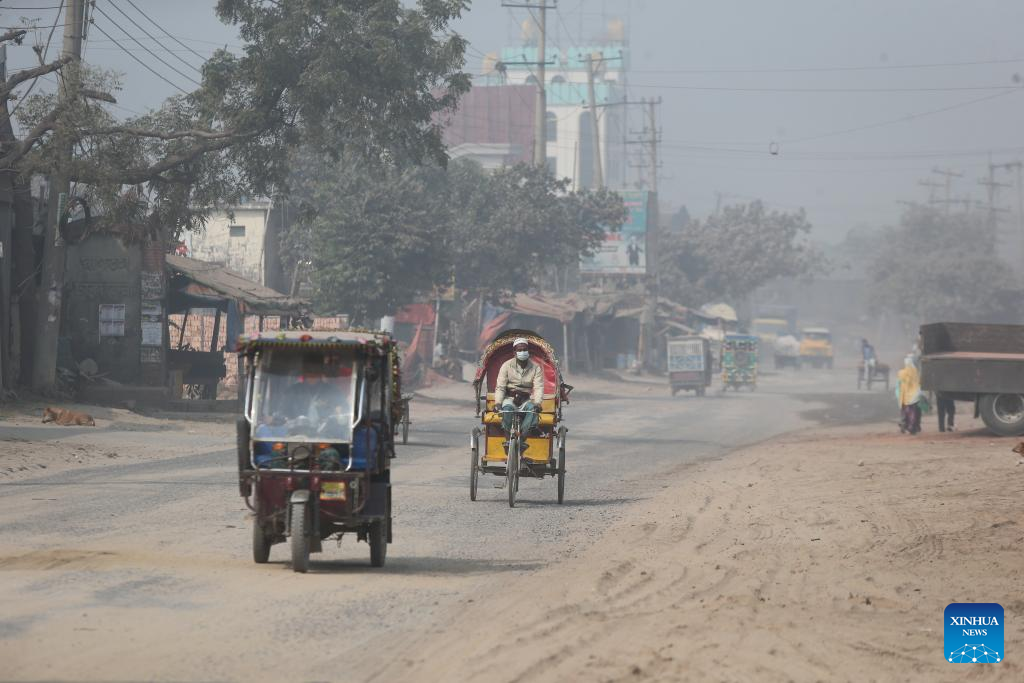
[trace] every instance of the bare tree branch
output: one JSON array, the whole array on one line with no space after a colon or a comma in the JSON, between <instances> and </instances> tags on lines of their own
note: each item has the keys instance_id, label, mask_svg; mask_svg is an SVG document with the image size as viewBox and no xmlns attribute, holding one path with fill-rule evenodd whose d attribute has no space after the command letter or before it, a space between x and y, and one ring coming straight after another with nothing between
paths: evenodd
<instances>
[{"instance_id":1,"label":"bare tree branch","mask_svg":"<svg viewBox=\"0 0 1024 683\"><path fill-rule=\"evenodd\" d=\"M20 71L9 77L3 85L0 85L0 98L4 98L15 88L24 82L53 72L58 70L74 59L69 56L65 56L51 63Z\"/></svg>"},{"instance_id":2,"label":"bare tree branch","mask_svg":"<svg viewBox=\"0 0 1024 683\"><path fill-rule=\"evenodd\" d=\"M113 174L104 173L92 166L82 165L72 171L70 177L72 181L90 184L113 181L125 185L137 185L156 180L167 180L161 174L192 162L205 154L226 149L237 143L239 139L259 135L258 131L213 139L207 139L177 153L172 154L149 166L132 168L120 169Z\"/></svg>"},{"instance_id":3,"label":"bare tree branch","mask_svg":"<svg viewBox=\"0 0 1024 683\"><path fill-rule=\"evenodd\" d=\"M10 150L0 160L0 170L12 169L18 161L27 155L46 133L51 131L56 127L58 118L64 109L64 105L58 105L35 125L27 135L20 140L10 144Z\"/></svg>"},{"instance_id":4,"label":"bare tree branch","mask_svg":"<svg viewBox=\"0 0 1024 683\"><path fill-rule=\"evenodd\" d=\"M12 41L20 45L24 36L28 31L24 29L11 29L0 36L0 43Z\"/></svg>"},{"instance_id":5,"label":"bare tree branch","mask_svg":"<svg viewBox=\"0 0 1024 683\"><path fill-rule=\"evenodd\" d=\"M115 97L109 93L92 89L83 88L78 92L82 97L92 99L99 100L114 104L118 103Z\"/></svg>"},{"instance_id":6,"label":"bare tree branch","mask_svg":"<svg viewBox=\"0 0 1024 683\"><path fill-rule=\"evenodd\" d=\"M208 140L218 140L228 138L236 138L247 137L249 134L240 134L234 131L210 131L198 129L164 132L136 127L120 126L106 128L86 129L79 131L79 137L125 135L158 139L167 141L188 138L194 138Z\"/></svg>"}]
</instances>

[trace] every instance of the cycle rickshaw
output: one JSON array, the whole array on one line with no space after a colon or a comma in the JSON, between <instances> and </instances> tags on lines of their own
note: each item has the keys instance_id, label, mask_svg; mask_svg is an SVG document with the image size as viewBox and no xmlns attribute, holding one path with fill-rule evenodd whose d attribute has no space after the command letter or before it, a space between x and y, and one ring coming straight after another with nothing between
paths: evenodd
<instances>
[{"instance_id":1,"label":"cycle rickshaw","mask_svg":"<svg viewBox=\"0 0 1024 683\"><path fill-rule=\"evenodd\" d=\"M254 562L267 563L272 545L289 541L292 567L295 572L307 572L310 553L321 552L323 540L350 532L369 545L371 566L384 566L387 546L392 540L390 462L394 455L394 426L400 418L400 372L396 344L386 333L288 331L240 338L236 351L247 359L244 411L236 426L240 493L254 514L252 545Z\"/></svg>"},{"instance_id":2,"label":"cycle rickshaw","mask_svg":"<svg viewBox=\"0 0 1024 683\"><path fill-rule=\"evenodd\" d=\"M568 430L562 423L562 412L572 388L563 382L557 359L550 344L537 334L522 330L509 330L499 335L484 351L473 383L477 404L477 416L482 423L473 430L471 437L470 497L474 502L477 498L478 483L481 473L503 477L510 507L515 507L519 477L545 478L549 476L557 478L557 498L560 505L564 499L566 434ZM512 341L520 337L528 340L531 361L541 366L544 373L543 400L536 427L530 435L521 432L522 413L514 413L511 433L507 436L502 427L500 414L493 411L495 383L502 364L514 356Z\"/></svg>"}]
</instances>

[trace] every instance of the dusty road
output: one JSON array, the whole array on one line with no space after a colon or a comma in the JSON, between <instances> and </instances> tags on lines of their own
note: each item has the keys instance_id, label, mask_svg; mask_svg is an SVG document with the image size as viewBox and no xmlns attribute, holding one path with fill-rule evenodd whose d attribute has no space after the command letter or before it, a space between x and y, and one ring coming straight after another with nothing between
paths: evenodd
<instances>
[{"instance_id":1,"label":"dusty road","mask_svg":"<svg viewBox=\"0 0 1024 683\"><path fill-rule=\"evenodd\" d=\"M0 678L24 680L572 680L609 680L666 677L697 680L749 680L757 668L686 668L663 649L670 641L683 648L688 636L659 625L699 611L715 595L716 581L704 588L711 557L725 557L736 543L752 545L722 572L734 585L748 587L756 608L768 585L762 573L785 583L768 557L758 560L757 541L777 537L780 508L754 526L738 512L742 497L734 490L766 478L774 482L757 492L776 504L796 494L785 477L769 477L771 466L760 461L748 472L708 470L720 456L814 424L880 419L892 408L885 394L828 393L848 378L837 373L766 376L758 393L670 399L663 385L597 383L582 387L567 416L571 425L566 505L556 505L554 480L522 482L519 507L512 511L485 477L479 502L469 502L467 435L473 424L471 402L452 399L416 404L411 443L400 451L395 467L395 539L383 571L369 568L367 546L346 538L341 547L327 546L304 577L288 571L284 546L274 547L270 566L251 563L247 511L236 493L229 440L216 430L194 430L187 454L120 464L116 461L0 484ZM811 654L799 642L782 653L794 661L793 680L854 679L856 669L828 668L828 654ZM766 650L764 663L754 652L748 660L785 680L788 668ZM1 426L4 439L41 437L18 432L36 427ZM175 432L158 431L152 438L162 449L176 442ZM741 639L708 656L728 658ZM800 538L790 546L771 545L778 561L780 549L804 547ZM724 486L723 507L707 491ZM798 589L787 600L801 604ZM917 680L907 671L896 679Z\"/></svg>"}]
</instances>

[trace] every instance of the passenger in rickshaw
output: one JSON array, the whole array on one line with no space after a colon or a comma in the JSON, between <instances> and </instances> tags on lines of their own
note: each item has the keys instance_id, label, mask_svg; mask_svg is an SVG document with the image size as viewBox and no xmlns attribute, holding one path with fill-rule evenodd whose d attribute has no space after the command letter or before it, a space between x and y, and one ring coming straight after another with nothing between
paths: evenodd
<instances>
[{"instance_id":1,"label":"passenger in rickshaw","mask_svg":"<svg viewBox=\"0 0 1024 683\"><path fill-rule=\"evenodd\" d=\"M350 416L349 393L352 369L335 357L308 356L303 358L302 375L287 390L285 403L283 407L290 418L305 416L313 425L318 425L330 419L343 419Z\"/></svg>"},{"instance_id":2,"label":"passenger in rickshaw","mask_svg":"<svg viewBox=\"0 0 1024 683\"><path fill-rule=\"evenodd\" d=\"M537 414L542 408L544 380L544 369L537 363L531 362L528 340L520 337L511 342L516 355L501 365L495 386L494 411L502 413L502 426L506 434L511 431L514 413L518 410L525 411L522 422L523 434L530 434L537 422Z\"/></svg>"}]
</instances>

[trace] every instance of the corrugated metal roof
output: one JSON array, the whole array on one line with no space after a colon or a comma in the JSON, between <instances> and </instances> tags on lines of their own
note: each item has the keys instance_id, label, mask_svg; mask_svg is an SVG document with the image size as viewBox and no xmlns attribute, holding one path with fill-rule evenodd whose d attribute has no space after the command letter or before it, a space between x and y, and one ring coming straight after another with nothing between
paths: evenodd
<instances>
[{"instance_id":1,"label":"corrugated metal roof","mask_svg":"<svg viewBox=\"0 0 1024 683\"><path fill-rule=\"evenodd\" d=\"M300 313L310 305L307 300L290 297L251 280L221 265L171 254L167 254L166 262L170 270L182 276L198 286L186 288L193 294L208 295L214 293L238 302L244 313L250 313L270 315L291 315Z\"/></svg>"}]
</instances>

